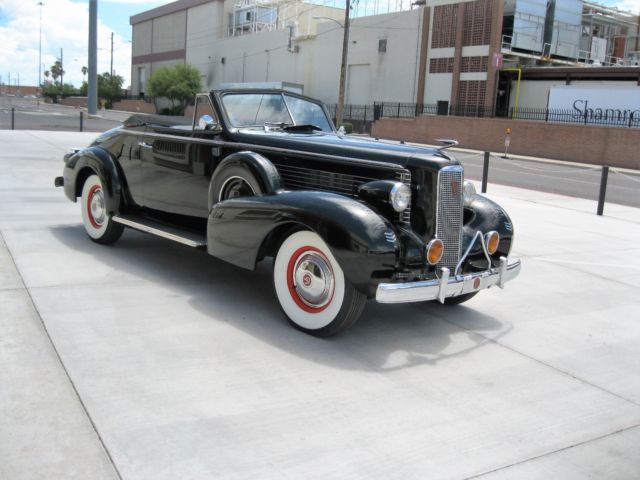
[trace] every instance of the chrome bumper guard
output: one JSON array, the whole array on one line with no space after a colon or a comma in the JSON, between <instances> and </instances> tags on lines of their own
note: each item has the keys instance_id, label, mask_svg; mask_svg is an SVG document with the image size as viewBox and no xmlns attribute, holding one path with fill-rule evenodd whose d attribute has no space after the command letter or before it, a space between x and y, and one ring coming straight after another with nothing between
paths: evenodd
<instances>
[{"instance_id":1,"label":"chrome bumper guard","mask_svg":"<svg viewBox=\"0 0 640 480\"><path fill-rule=\"evenodd\" d=\"M446 298L453 297L489 288L497 284L500 288L504 288L504 284L517 276L521 268L521 263L519 259L510 264L507 257L501 256L499 267L471 274L451 276L448 268L442 268L440 278L431 280L401 283L379 283L376 293L376 301L383 303L401 303L422 301L437 300L443 303Z\"/></svg>"}]
</instances>

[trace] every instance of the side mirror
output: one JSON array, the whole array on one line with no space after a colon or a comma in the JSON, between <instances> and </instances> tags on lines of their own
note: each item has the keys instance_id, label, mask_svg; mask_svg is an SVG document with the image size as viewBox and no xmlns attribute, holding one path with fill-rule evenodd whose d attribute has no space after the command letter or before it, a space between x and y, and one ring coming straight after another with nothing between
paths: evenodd
<instances>
[{"instance_id":1,"label":"side mirror","mask_svg":"<svg viewBox=\"0 0 640 480\"><path fill-rule=\"evenodd\" d=\"M202 130L209 130L213 129L216 125L216 123L213 118L209 115L204 115L202 116L201 116L198 123L198 127Z\"/></svg>"}]
</instances>

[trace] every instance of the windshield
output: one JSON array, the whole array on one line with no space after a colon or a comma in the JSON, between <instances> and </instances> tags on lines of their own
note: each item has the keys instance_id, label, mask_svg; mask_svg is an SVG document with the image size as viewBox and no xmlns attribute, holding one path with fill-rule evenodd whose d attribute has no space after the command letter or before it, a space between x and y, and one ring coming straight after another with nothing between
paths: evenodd
<instances>
[{"instance_id":1,"label":"windshield","mask_svg":"<svg viewBox=\"0 0 640 480\"><path fill-rule=\"evenodd\" d=\"M227 115L233 127L262 126L266 124L299 125L312 125L323 131L332 132L331 125L322 107L318 104L304 99L281 93L229 93L222 96L222 102Z\"/></svg>"}]
</instances>

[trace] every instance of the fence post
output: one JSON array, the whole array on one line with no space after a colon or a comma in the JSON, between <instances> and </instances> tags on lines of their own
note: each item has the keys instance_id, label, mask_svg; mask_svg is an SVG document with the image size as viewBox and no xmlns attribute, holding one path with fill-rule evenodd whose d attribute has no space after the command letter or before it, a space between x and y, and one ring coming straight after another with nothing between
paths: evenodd
<instances>
[{"instance_id":1,"label":"fence post","mask_svg":"<svg viewBox=\"0 0 640 480\"><path fill-rule=\"evenodd\" d=\"M597 215L602 216L603 214L605 200L607 183L608 178L609 166L603 166L602 169L600 188L598 203L597 211Z\"/></svg>"},{"instance_id":2,"label":"fence post","mask_svg":"<svg viewBox=\"0 0 640 480\"><path fill-rule=\"evenodd\" d=\"M80 111L80 126L79 131L82 132L83 132L83 111Z\"/></svg>"},{"instance_id":3,"label":"fence post","mask_svg":"<svg viewBox=\"0 0 640 480\"><path fill-rule=\"evenodd\" d=\"M400 115L401 103L398 103L397 116L397 118L400 118Z\"/></svg>"},{"instance_id":4,"label":"fence post","mask_svg":"<svg viewBox=\"0 0 640 480\"><path fill-rule=\"evenodd\" d=\"M490 152L486 151L484 153L484 162L483 167L482 182L481 193L486 193L487 189L488 173L489 168L489 164Z\"/></svg>"},{"instance_id":5,"label":"fence post","mask_svg":"<svg viewBox=\"0 0 640 480\"><path fill-rule=\"evenodd\" d=\"M13 106L11 109L11 130L14 130L15 128L15 109Z\"/></svg>"}]
</instances>

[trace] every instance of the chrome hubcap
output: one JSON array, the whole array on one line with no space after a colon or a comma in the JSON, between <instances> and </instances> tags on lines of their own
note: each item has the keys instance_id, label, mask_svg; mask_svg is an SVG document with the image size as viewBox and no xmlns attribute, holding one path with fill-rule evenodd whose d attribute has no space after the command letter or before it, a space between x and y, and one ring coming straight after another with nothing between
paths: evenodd
<instances>
[{"instance_id":1,"label":"chrome hubcap","mask_svg":"<svg viewBox=\"0 0 640 480\"><path fill-rule=\"evenodd\" d=\"M314 252L306 252L300 256L294 268L294 283L297 294L302 301L309 306L316 308L320 308L326 305L331 301L334 289L334 278L332 270L326 258L318 253Z\"/></svg>"},{"instance_id":2,"label":"chrome hubcap","mask_svg":"<svg viewBox=\"0 0 640 480\"><path fill-rule=\"evenodd\" d=\"M105 221L105 205L103 191L99 190L93 193L89 206L91 215L97 224L101 224Z\"/></svg>"}]
</instances>

